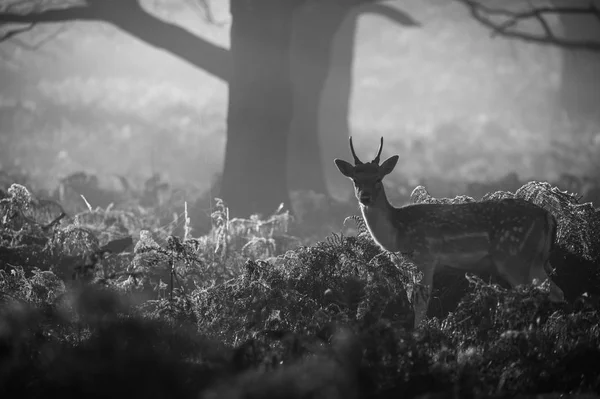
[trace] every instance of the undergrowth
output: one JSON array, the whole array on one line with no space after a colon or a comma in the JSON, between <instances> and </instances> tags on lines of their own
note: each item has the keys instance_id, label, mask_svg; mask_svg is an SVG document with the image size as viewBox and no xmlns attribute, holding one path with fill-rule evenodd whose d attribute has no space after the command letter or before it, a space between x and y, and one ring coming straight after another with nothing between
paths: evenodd
<instances>
[{"instance_id":1,"label":"undergrowth","mask_svg":"<svg viewBox=\"0 0 600 399\"><path fill-rule=\"evenodd\" d=\"M599 211L544 183L528 183L515 192L496 192L486 197L519 196L552 210L560 224L556 252L551 260L557 271L553 278L570 300L559 304L549 302L547 286L507 290L501 281L488 282L486 276L459 276L435 276L434 294L443 309L431 302L427 324L413 332L412 289L420 278L411 262L401 256L382 252L370 237L359 216L346 219L347 228L311 245L290 233L295 219L282 209L266 220L229 218L226 204L218 200L212 211L210 233L195 238L187 208L167 224L162 217L165 204L156 196L143 196L119 206L91 207L70 216L58 201L39 199L22 185L13 184L0 201L0 394L3 398L22 397L34 398L56 394L62 397L285 398L358 398L417 397L424 394L458 398L510 397L548 393L567 394L600 393L600 315L598 311ZM473 198L434 199L421 188L413 191L412 202L465 202Z\"/></svg>"}]
</instances>

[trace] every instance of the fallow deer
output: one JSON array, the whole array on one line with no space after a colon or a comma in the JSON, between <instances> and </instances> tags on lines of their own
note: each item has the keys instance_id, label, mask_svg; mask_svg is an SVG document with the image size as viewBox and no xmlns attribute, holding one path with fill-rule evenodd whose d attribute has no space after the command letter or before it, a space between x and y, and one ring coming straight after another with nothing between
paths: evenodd
<instances>
[{"instance_id":1,"label":"fallow deer","mask_svg":"<svg viewBox=\"0 0 600 399\"><path fill-rule=\"evenodd\" d=\"M363 218L372 237L381 248L387 251L407 254L423 275L421 287L413 301L416 327L424 320L430 298L434 271L442 266L475 273L485 271L502 277L513 287L533 283L539 285L549 278L546 270L551 270L549 256L555 240L557 225L555 217L544 209L523 199L505 199L456 204L412 204L397 208L391 205L386 195L382 179L392 172L400 156L394 155L379 165L383 144L383 136L376 157L369 163L362 163L356 155L350 136L350 148L355 165L337 158L334 162L341 173L352 180ZM563 301L563 291L550 280L550 300Z\"/></svg>"}]
</instances>

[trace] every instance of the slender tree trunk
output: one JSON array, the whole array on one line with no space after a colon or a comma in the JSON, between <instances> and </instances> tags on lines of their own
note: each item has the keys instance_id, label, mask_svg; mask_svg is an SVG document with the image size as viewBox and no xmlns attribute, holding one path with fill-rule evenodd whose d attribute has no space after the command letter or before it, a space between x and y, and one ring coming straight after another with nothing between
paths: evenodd
<instances>
[{"instance_id":1,"label":"slender tree trunk","mask_svg":"<svg viewBox=\"0 0 600 399\"><path fill-rule=\"evenodd\" d=\"M231 2L232 23L231 30L231 50L233 65L231 78L229 83L228 126L226 150L221 195L228 205L232 216L246 216L257 213L267 216L273 213L282 201L289 208L290 204L287 181L287 161L289 128L293 113L292 90L290 71L290 49L292 33L292 19L295 8L303 0L236 0Z\"/></svg>"}]
</instances>

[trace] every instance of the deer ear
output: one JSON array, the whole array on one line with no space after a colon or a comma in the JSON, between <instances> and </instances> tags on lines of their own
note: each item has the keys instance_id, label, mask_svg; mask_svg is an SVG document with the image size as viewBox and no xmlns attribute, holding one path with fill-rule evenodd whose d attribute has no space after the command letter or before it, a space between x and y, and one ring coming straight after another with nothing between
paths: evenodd
<instances>
[{"instance_id":1,"label":"deer ear","mask_svg":"<svg viewBox=\"0 0 600 399\"><path fill-rule=\"evenodd\" d=\"M380 171L382 175L383 176L384 176L392 172L396 165L398 160L399 160L399 156L398 155L394 155L383 162L380 167Z\"/></svg>"},{"instance_id":2,"label":"deer ear","mask_svg":"<svg viewBox=\"0 0 600 399\"><path fill-rule=\"evenodd\" d=\"M343 160L339 159L335 159L334 161L338 169L343 175L347 177L352 178L354 177L354 166L347 162Z\"/></svg>"}]
</instances>

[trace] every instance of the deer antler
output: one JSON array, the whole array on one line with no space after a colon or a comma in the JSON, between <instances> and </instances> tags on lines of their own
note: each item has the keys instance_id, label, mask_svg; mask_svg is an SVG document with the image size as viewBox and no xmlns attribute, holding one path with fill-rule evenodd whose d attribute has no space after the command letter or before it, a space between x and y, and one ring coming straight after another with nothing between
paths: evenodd
<instances>
[{"instance_id":1,"label":"deer antler","mask_svg":"<svg viewBox=\"0 0 600 399\"><path fill-rule=\"evenodd\" d=\"M383 137L381 137L380 146L378 152L376 156L373 160L372 163L374 163L378 165L380 161L380 156L382 151L383 143Z\"/></svg>"},{"instance_id":2,"label":"deer antler","mask_svg":"<svg viewBox=\"0 0 600 399\"><path fill-rule=\"evenodd\" d=\"M351 152L353 156L355 165L359 165L363 164L363 162L359 160L359 159L356 154L353 146L352 137L350 136L349 140Z\"/></svg>"}]
</instances>

